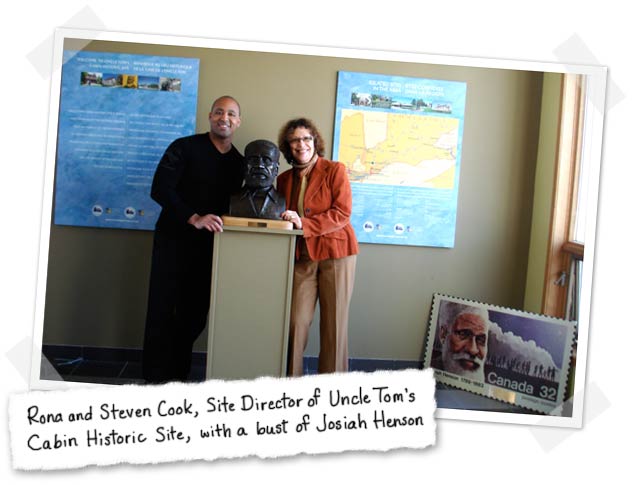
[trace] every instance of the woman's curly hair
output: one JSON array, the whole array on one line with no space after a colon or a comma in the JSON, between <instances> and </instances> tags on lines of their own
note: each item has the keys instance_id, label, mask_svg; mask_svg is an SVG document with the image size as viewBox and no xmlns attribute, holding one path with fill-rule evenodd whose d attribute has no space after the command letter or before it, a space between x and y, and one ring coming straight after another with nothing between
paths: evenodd
<instances>
[{"instance_id":1,"label":"woman's curly hair","mask_svg":"<svg viewBox=\"0 0 632 485\"><path fill-rule=\"evenodd\" d=\"M288 121L280 130L278 138L278 143L279 149L287 161L291 164L292 157L292 153L288 138L292 132L298 128L304 128L310 131L311 134L314 138L314 146L316 153L320 156L324 156L325 146L323 138L321 134L314 123L309 119L302 117Z\"/></svg>"}]
</instances>

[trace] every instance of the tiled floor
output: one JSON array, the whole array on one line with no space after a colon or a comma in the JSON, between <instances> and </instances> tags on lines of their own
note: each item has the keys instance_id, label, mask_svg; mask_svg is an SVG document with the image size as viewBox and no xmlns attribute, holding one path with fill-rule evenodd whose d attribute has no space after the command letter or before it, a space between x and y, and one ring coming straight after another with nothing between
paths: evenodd
<instances>
[{"instance_id":1,"label":"tiled floor","mask_svg":"<svg viewBox=\"0 0 632 485\"><path fill-rule=\"evenodd\" d=\"M41 380L57 380L106 384L143 384L140 360L142 354L140 349L100 349L68 346L44 346L41 373ZM378 370L395 370L409 368L420 368L420 362L414 361L404 361L365 359L349 359L349 371L356 371L372 372ZM205 380L206 364L206 353L196 352L193 356L192 370L188 380L192 382L200 382ZM317 357L304 357L304 374L317 374L318 362Z\"/></svg>"}]
</instances>

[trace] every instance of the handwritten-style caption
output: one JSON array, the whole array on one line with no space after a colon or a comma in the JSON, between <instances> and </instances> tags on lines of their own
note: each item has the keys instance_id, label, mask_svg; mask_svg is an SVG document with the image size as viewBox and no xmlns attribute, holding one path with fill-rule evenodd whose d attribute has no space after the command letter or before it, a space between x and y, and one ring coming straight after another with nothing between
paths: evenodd
<instances>
[{"instance_id":1,"label":"handwritten-style caption","mask_svg":"<svg viewBox=\"0 0 632 485\"><path fill-rule=\"evenodd\" d=\"M387 450L397 448L423 448L435 443L434 401L434 378L431 370L408 370L404 371L309 376L298 379L261 378L253 381L209 381L198 384L169 384L161 386L128 386L51 391L35 391L11 396L9 406L13 468L25 470L71 468L122 463L144 464L185 460L209 460L250 456L275 457L307 453L339 452L349 450Z\"/></svg>"}]
</instances>

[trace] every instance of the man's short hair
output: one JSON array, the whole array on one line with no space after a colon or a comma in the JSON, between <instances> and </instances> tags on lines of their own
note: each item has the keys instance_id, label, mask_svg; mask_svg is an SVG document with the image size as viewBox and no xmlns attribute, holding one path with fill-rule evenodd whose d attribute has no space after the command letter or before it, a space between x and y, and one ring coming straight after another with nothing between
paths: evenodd
<instances>
[{"instance_id":1,"label":"man's short hair","mask_svg":"<svg viewBox=\"0 0 632 485\"><path fill-rule=\"evenodd\" d=\"M279 150L277 146L272 142L268 140L262 139L258 139L260 140L254 140L248 143L244 149L244 153L248 150L250 146L255 144L260 145L265 145L266 147L274 149L276 153L279 153Z\"/></svg>"},{"instance_id":2,"label":"man's short hair","mask_svg":"<svg viewBox=\"0 0 632 485\"><path fill-rule=\"evenodd\" d=\"M441 304L440 314L439 316L440 320L439 322L440 326L444 326L448 329L451 329L458 317L464 314L471 314L481 317L487 326L489 323L489 314L487 309L476 306L466 305L455 302L443 301Z\"/></svg>"},{"instance_id":3,"label":"man's short hair","mask_svg":"<svg viewBox=\"0 0 632 485\"><path fill-rule=\"evenodd\" d=\"M212 112L217 102L223 99L229 99L233 101L238 107L238 115L241 116L241 108L239 102L233 97L229 95L222 95L213 101L210 110Z\"/></svg>"}]
</instances>

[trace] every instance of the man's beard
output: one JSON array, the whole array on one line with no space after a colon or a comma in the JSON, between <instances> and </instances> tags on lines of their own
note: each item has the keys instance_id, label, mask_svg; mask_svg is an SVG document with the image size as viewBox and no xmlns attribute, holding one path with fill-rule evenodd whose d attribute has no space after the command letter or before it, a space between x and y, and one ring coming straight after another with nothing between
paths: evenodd
<instances>
[{"instance_id":1,"label":"man's beard","mask_svg":"<svg viewBox=\"0 0 632 485\"><path fill-rule=\"evenodd\" d=\"M484 367L484 359L468 354L470 353L464 352L452 353L447 344L443 346L442 355L444 370L448 372L466 377L470 379L485 382ZM459 362L459 360L466 360L478 364L473 370L463 368Z\"/></svg>"}]
</instances>

